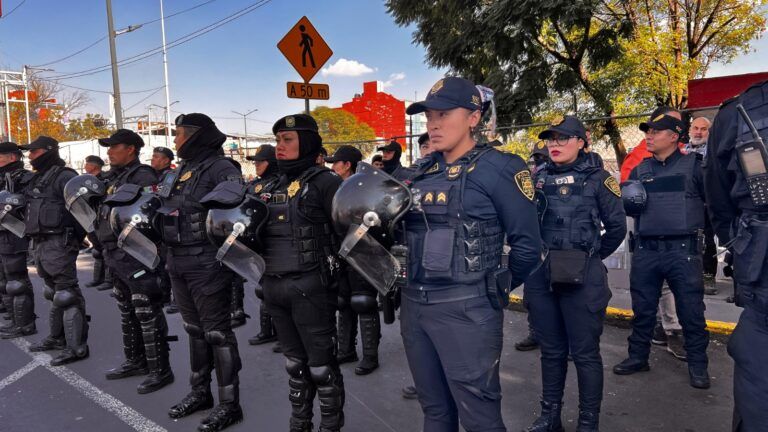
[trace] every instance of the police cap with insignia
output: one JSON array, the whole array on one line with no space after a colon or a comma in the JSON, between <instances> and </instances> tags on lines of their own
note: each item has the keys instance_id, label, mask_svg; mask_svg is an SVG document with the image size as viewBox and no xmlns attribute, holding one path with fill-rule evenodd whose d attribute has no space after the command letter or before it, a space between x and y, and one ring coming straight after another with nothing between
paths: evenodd
<instances>
[{"instance_id":1,"label":"police cap with insignia","mask_svg":"<svg viewBox=\"0 0 768 432\"><path fill-rule=\"evenodd\" d=\"M159 146L161 147L157 147L153 148L153 153L159 153L163 155L169 159L169 160L173 160L174 158L174 154L172 150L166 147L165 147Z\"/></svg>"},{"instance_id":2,"label":"police cap with insignia","mask_svg":"<svg viewBox=\"0 0 768 432\"><path fill-rule=\"evenodd\" d=\"M479 91L473 83L466 79L458 77L447 77L440 80L432 87L425 100L411 104L406 110L407 115L412 115L424 112L428 110L451 110L457 108L465 108L473 111L482 110L482 99Z\"/></svg>"},{"instance_id":3,"label":"police cap with insignia","mask_svg":"<svg viewBox=\"0 0 768 432\"><path fill-rule=\"evenodd\" d=\"M580 138L584 141L586 146L588 144L586 136L586 129L581 121L577 118L573 116L567 115L562 118L562 120L556 122L538 135L538 139L548 140L554 133L558 133L561 136L567 137L571 137L571 136Z\"/></svg>"},{"instance_id":4,"label":"police cap with insignia","mask_svg":"<svg viewBox=\"0 0 768 432\"><path fill-rule=\"evenodd\" d=\"M90 155L85 158L85 163L88 163L97 165L101 167L103 167L105 164L104 160L99 157L99 156L94 155Z\"/></svg>"},{"instance_id":5,"label":"police cap with insignia","mask_svg":"<svg viewBox=\"0 0 768 432\"><path fill-rule=\"evenodd\" d=\"M644 122L639 125L640 131L647 132L651 129L659 131L664 130L669 130L680 135L683 131L684 125L682 121L668 114L660 114L648 122Z\"/></svg>"},{"instance_id":6,"label":"police cap with insignia","mask_svg":"<svg viewBox=\"0 0 768 432\"><path fill-rule=\"evenodd\" d=\"M273 125L272 132L276 134L281 131L308 131L318 133L319 129L316 121L312 116L305 114L297 114L286 116L280 119Z\"/></svg>"},{"instance_id":7,"label":"police cap with insignia","mask_svg":"<svg viewBox=\"0 0 768 432\"><path fill-rule=\"evenodd\" d=\"M109 147L113 145L121 144L133 146L138 150L144 146L144 141L136 132L126 129L119 129L108 138L103 138L98 140L99 144L104 147Z\"/></svg>"},{"instance_id":8,"label":"police cap with insignia","mask_svg":"<svg viewBox=\"0 0 768 432\"><path fill-rule=\"evenodd\" d=\"M22 145L18 146L19 149L24 150L33 150L37 149L54 150L58 150L59 142L53 138L46 136L40 136L37 137L34 141L26 145Z\"/></svg>"},{"instance_id":9,"label":"police cap with insignia","mask_svg":"<svg viewBox=\"0 0 768 432\"><path fill-rule=\"evenodd\" d=\"M325 162L331 163L340 161L355 163L362 161L362 153L356 148L352 146L348 145L343 145L336 150L333 155L324 158Z\"/></svg>"},{"instance_id":10,"label":"police cap with insignia","mask_svg":"<svg viewBox=\"0 0 768 432\"><path fill-rule=\"evenodd\" d=\"M545 143L544 141L538 141L534 146L534 148L531 154L531 157L535 155L537 155L549 157L549 153Z\"/></svg>"},{"instance_id":11,"label":"police cap with insignia","mask_svg":"<svg viewBox=\"0 0 768 432\"><path fill-rule=\"evenodd\" d=\"M252 161L276 161L275 147L271 145L264 144L264 145L259 146L255 154L247 156L246 159Z\"/></svg>"},{"instance_id":12,"label":"police cap with insignia","mask_svg":"<svg viewBox=\"0 0 768 432\"><path fill-rule=\"evenodd\" d=\"M9 153L21 154L21 151L19 147L16 143L12 142L4 142L0 143L0 154L11 154Z\"/></svg>"}]
</instances>

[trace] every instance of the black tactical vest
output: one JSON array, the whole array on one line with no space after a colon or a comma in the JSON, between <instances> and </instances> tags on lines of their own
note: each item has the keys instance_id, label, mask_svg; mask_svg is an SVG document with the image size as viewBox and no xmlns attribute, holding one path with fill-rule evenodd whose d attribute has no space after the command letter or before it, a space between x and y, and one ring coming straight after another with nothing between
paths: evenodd
<instances>
[{"instance_id":1,"label":"black tactical vest","mask_svg":"<svg viewBox=\"0 0 768 432\"><path fill-rule=\"evenodd\" d=\"M26 196L28 197L26 219L26 235L59 234L68 229L80 231L79 225L67 210L65 206L63 195L55 193L52 186L61 173L67 171L77 174L72 168L57 166L50 167L45 173L36 175L26 190Z\"/></svg>"},{"instance_id":2,"label":"black tactical vest","mask_svg":"<svg viewBox=\"0 0 768 432\"><path fill-rule=\"evenodd\" d=\"M463 197L467 174L473 170L478 160L491 149L480 147L473 150L466 156L437 174L429 175L433 165L417 170L412 181L414 200L418 200L404 218L409 255L408 284L418 284L423 290L436 291L458 285L475 286L485 282L487 272L500 266L504 234L498 219L480 220L467 215L463 207Z\"/></svg>"},{"instance_id":3,"label":"black tactical vest","mask_svg":"<svg viewBox=\"0 0 768 432\"><path fill-rule=\"evenodd\" d=\"M96 234L99 240L105 249L111 250L117 248L117 237L112 230L109 222L110 216L111 206L102 203L99 209L96 227ZM133 166L124 170L118 175L113 175L108 177L105 182L106 188L106 198L113 194L119 187L127 183L133 174L143 167L152 168L140 163L138 163Z\"/></svg>"},{"instance_id":4,"label":"black tactical vest","mask_svg":"<svg viewBox=\"0 0 768 432\"><path fill-rule=\"evenodd\" d=\"M597 196L600 182L590 181L590 175L599 172L599 167L585 170L572 170L561 173L557 173L546 170L541 171L537 177L537 188L544 196L544 203L539 203L538 207L543 210L541 233L544 241L550 249L561 250L582 250L591 254L600 249L600 225Z\"/></svg>"},{"instance_id":5,"label":"black tactical vest","mask_svg":"<svg viewBox=\"0 0 768 432\"><path fill-rule=\"evenodd\" d=\"M332 259L338 249L334 237L331 220L321 211L321 203L308 203L305 197L313 179L318 175L329 170L322 167L311 167L296 179L286 184L281 184L278 178L267 180L248 188L248 192L259 197L267 203L269 210L269 217L262 234L265 245L263 257L266 263L266 274L279 275L328 270Z\"/></svg>"},{"instance_id":6,"label":"black tactical vest","mask_svg":"<svg viewBox=\"0 0 768 432\"><path fill-rule=\"evenodd\" d=\"M21 168L0 176L0 190L6 190L13 193L23 194L28 183L31 179L33 175L31 171ZM27 251L28 247L28 237L20 238L0 226L0 254L9 254L23 252Z\"/></svg>"},{"instance_id":7,"label":"black tactical vest","mask_svg":"<svg viewBox=\"0 0 768 432\"><path fill-rule=\"evenodd\" d=\"M697 191L692 190L693 184L690 180L693 174L696 160L696 155L682 155L662 174L657 174L652 171L651 158L645 160L637 167L639 179L643 182L648 197L645 209L639 217L637 223L637 231L640 236L651 236L649 237L691 235L704 228L704 202Z\"/></svg>"}]
</instances>

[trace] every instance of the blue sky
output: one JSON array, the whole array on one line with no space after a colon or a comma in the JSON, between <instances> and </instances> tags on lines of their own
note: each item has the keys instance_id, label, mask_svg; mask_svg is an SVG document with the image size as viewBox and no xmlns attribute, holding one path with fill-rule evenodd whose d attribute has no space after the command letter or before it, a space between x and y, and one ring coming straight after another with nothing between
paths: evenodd
<instances>
[{"instance_id":1,"label":"blue sky","mask_svg":"<svg viewBox=\"0 0 768 432\"><path fill-rule=\"evenodd\" d=\"M169 51L169 65L171 100L180 100L172 109L184 112L198 111L212 115L223 130L242 133L242 120L236 120L232 110L243 112L258 108L248 125L249 133L268 132L275 118L303 110L303 101L285 98L285 82L302 80L277 49L276 44L301 16L307 15L335 53L326 65L332 73L318 73L313 82L330 84L332 100L322 103L336 107L361 91L363 81L378 80L388 83L387 91L400 98L413 99L416 91L421 97L444 72L424 65L424 48L411 43L413 29L396 27L380 0L273 0L249 14ZM22 64L39 65L66 56L96 41L107 33L105 0L28 0L12 14L0 20L0 66L19 70ZM158 55L119 69L124 110L138 103L127 115L143 115L149 103L164 105L165 99L162 90L140 103L150 93L124 94L130 92L163 86L162 56ZM168 42L251 5L256 0L217 0L165 21ZM116 29L159 18L159 0L112 0ZM159 21L117 38L118 60L161 45ZM768 70L768 40L764 38L754 44L755 52L740 58L730 65L713 65L709 76L763 71ZM104 40L81 54L50 66L56 72L45 72L49 76L109 64L108 43ZM109 71L62 82L66 84L111 92L111 75ZM109 113L107 93L90 93L91 103L79 112ZM207 0L165 0L166 15L200 4ZM1 0L6 14L23 0Z\"/></svg>"}]
</instances>

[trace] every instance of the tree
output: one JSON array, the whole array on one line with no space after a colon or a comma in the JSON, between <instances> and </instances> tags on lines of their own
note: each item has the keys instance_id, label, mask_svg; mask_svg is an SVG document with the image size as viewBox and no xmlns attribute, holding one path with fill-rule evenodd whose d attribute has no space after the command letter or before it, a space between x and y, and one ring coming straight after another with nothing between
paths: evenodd
<instances>
[{"instance_id":1,"label":"tree","mask_svg":"<svg viewBox=\"0 0 768 432\"><path fill-rule=\"evenodd\" d=\"M312 115L318 123L319 129L324 142L329 143L353 141L360 141L373 140L376 138L375 131L367 124L358 120L354 115L341 109L336 109L323 106L319 106L312 111ZM376 142L367 142L354 145L363 152L364 157L375 151ZM340 144L324 144L328 151L332 153Z\"/></svg>"},{"instance_id":2,"label":"tree","mask_svg":"<svg viewBox=\"0 0 768 432\"><path fill-rule=\"evenodd\" d=\"M92 114L88 113L85 118L81 119L70 120L66 130L66 135L68 140L87 140L100 138L108 136L115 131L107 127L107 121L99 114Z\"/></svg>"}]
</instances>

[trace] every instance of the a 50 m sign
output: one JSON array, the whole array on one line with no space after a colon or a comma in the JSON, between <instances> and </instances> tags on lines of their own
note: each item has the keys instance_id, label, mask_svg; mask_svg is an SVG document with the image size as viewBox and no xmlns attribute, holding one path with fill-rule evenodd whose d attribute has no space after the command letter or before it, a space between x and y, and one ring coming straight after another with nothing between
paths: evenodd
<instances>
[{"instance_id":1,"label":"a 50 m sign","mask_svg":"<svg viewBox=\"0 0 768 432\"><path fill-rule=\"evenodd\" d=\"M304 99L327 100L330 98L330 94L329 85L325 84L291 82L287 82L287 96L290 98Z\"/></svg>"}]
</instances>

